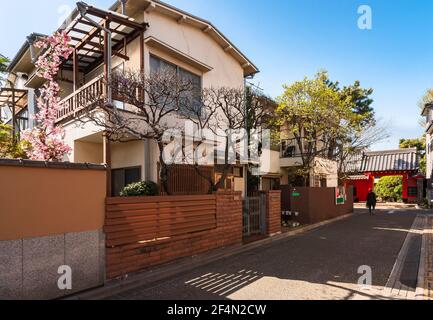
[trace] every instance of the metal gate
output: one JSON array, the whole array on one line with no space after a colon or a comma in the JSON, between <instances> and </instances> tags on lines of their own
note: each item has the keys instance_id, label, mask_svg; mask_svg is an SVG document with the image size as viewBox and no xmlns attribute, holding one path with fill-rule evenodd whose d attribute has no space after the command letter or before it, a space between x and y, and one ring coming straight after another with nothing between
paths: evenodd
<instances>
[{"instance_id":1,"label":"metal gate","mask_svg":"<svg viewBox=\"0 0 433 320\"><path fill-rule=\"evenodd\" d=\"M260 194L253 197L246 197L243 201L243 236L246 237L256 235L262 235L266 234L266 194Z\"/></svg>"}]
</instances>

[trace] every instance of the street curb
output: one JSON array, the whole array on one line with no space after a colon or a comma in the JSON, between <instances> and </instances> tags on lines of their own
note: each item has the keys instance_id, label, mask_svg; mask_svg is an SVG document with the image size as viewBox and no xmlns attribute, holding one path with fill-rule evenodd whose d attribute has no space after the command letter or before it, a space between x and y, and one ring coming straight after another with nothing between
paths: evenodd
<instances>
[{"instance_id":1,"label":"street curb","mask_svg":"<svg viewBox=\"0 0 433 320\"><path fill-rule=\"evenodd\" d=\"M410 249L411 242L414 238L416 233L420 234L422 238L427 224L425 215L416 215L412 224L399 251L393 267L383 291L387 298L403 300L416 300L419 288L419 269L416 280L417 282L415 291L413 291L401 282L400 278ZM421 254L423 243L421 243L420 258L423 258ZM418 269L420 268L421 264L419 264Z\"/></svg>"},{"instance_id":2,"label":"street curb","mask_svg":"<svg viewBox=\"0 0 433 320\"><path fill-rule=\"evenodd\" d=\"M422 244L420 254L420 259L418 273L417 286L415 294L415 299L420 300L424 300L425 295L424 294L425 289L424 288L425 265L426 261L425 262L426 246L428 233L425 232L425 228L424 227L422 239Z\"/></svg>"},{"instance_id":3,"label":"street curb","mask_svg":"<svg viewBox=\"0 0 433 320\"><path fill-rule=\"evenodd\" d=\"M427 259L433 258L429 256L430 253L427 247L429 242L429 237L431 237L432 229L432 225L431 216L425 216L425 226L423 231L423 235L422 244L420 255L420 262L418 272L418 276L416 294L416 300L432 300L429 294L426 281L426 275L428 272Z\"/></svg>"},{"instance_id":4,"label":"street curb","mask_svg":"<svg viewBox=\"0 0 433 320\"><path fill-rule=\"evenodd\" d=\"M153 284L154 283L171 277L209 264L216 261L220 260L261 247L280 241L295 237L299 235L342 220L355 216L355 212L339 217L303 227L284 233L280 233L271 237L251 243L243 245L242 244L229 247L221 248L212 251L201 255L182 259L149 269L134 274L122 279L111 280L101 287L77 294L64 298L66 300L98 300L106 298L140 287Z\"/></svg>"}]
</instances>

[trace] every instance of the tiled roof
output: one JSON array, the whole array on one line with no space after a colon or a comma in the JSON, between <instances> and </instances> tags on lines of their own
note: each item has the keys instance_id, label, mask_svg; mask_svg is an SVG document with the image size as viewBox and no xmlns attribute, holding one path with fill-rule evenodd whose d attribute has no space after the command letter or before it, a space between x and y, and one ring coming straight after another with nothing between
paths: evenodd
<instances>
[{"instance_id":1,"label":"tiled roof","mask_svg":"<svg viewBox=\"0 0 433 320\"><path fill-rule=\"evenodd\" d=\"M355 155L349 160L347 161L346 170L347 173L379 172L396 171L417 171L419 168L419 155L416 149L403 149L384 151L380 151L359 153Z\"/></svg>"},{"instance_id":2,"label":"tiled roof","mask_svg":"<svg viewBox=\"0 0 433 320\"><path fill-rule=\"evenodd\" d=\"M367 152L362 160L361 171L366 172L373 172L396 171L417 171L419 168L419 157L418 153L416 149L401 149L397 150L376 152Z\"/></svg>"},{"instance_id":3,"label":"tiled roof","mask_svg":"<svg viewBox=\"0 0 433 320\"><path fill-rule=\"evenodd\" d=\"M347 180L353 180L351 181L360 180L369 180L369 177L365 175L352 175L354 176L349 176L348 175Z\"/></svg>"}]
</instances>

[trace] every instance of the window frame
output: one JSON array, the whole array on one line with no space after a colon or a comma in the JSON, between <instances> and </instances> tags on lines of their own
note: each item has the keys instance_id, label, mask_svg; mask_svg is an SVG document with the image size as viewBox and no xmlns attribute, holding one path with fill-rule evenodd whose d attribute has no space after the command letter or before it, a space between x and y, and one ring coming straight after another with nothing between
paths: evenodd
<instances>
[{"instance_id":1,"label":"window frame","mask_svg":"<svg viewBox=\"0 0 433 320\"><path fill-rule=\"evenodd\" d=\"M186 72L186 73L196 77L199 79L199 84L200 82L198 89L201 94L203 87L203 74L195 72L192 71L180 66L179 65L161 57L153 53L149 53L149 71L151 75L153 71L152 69L152 65L151 60L154 59L161 61L175 68L176 70L176 74L179 78L181 75L181 71Z\"/></svg>"},{"instance_id":2,"label":"window frame","mask_svg":"<svg viewBox=\"0 0 433 320\"><path fill-rule=\"evenodd\" d=\"M111 177L111 186L112 192L111 190L112 196L116 197L119 196L114 193L115 189L114 182L115 184L114 173L117 172L123 172L123 187L122 189L128 185L127 183L126 185L126 171L129 170L138 169L138 171L139 181L136 182L138 182L142 181L142 166L130 166L132 167L127 167L111 169L110 173Z\"/></svg>"},{"instance_id":3,"label":"window frame","mask_svg":"<svg viewBox=\"0 0 433 320\"><path fill-rule=\"evenodd\" d=\"M26 130L30 128L29 115L29 111L27 105L16 114L17 129L18 133L21 133ZM20 126L24 123L27 125L22 126L24 127Z\"/></svg>"}]
</instances>

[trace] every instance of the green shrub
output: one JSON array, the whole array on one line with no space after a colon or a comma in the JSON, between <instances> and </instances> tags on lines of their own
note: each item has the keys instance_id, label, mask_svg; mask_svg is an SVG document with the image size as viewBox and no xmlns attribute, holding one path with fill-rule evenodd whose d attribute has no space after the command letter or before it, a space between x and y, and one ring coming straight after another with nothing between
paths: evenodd
<instances>
[{"instance_id":1,"label":"green shrub","mask_svg":"<svg viewBox=\"0 0 433 320\"><path fill-rule=\"evenodd\" d=\"M159 188L157 184L151 181L147 181L143 182L133 183L125 187L120 194L121 197L125 197L146 196L155 196L159 194Z\"/></svg>"},{"instance_id":2,"label":"green shrub","mask_svg":"<svg viewBox=\"0 0 433 320\"><path fill-rule=\"evenodd\" d=\"M14 142L13 137L12 130L12 126L0 123L0 158L19 158L26 159L27 157L25 150L29 149L29 142L25 141ZM19 141L18 136L15 136L15 141Z\"/></svg>"},{"instance_id":3,"label":"green shrub","mask_svg":"<svg viewBox=\"0 0 433 320\"><path fill-rule=\"evenodd\" d=\"M394 176L388 176L386 177L382 177L379 181L375 186L375 192L378 197L385 201L392 201L396 202L402 200L402 177Z\"/></svg>"}]
</instances>

